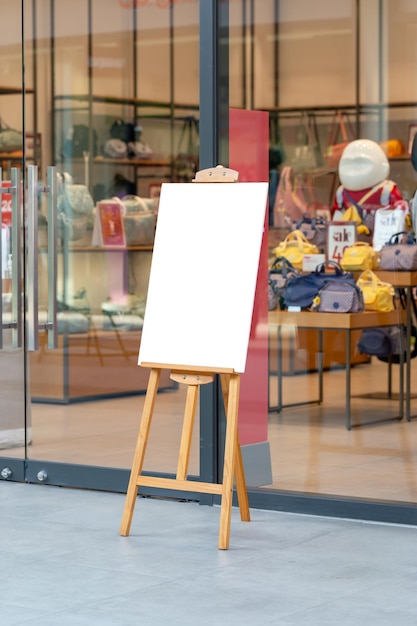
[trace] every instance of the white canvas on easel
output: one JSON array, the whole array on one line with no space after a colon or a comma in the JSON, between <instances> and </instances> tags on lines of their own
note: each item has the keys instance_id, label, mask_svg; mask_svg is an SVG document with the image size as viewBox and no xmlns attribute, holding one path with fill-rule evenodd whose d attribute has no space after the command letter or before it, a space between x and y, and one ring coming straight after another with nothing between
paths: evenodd
<instances>
[{"instance_id":1,"label":"white canvas on easel","mask_svg":"<svg viewBox=\"0 0 417 626\"><path fill-rule=\"evenodd\" d=\"M176 364L210 368L231 368L238 373L244 372L246 361L268 193L268 183L254 183L215 184L211 183L166 183L162 186L144 323L139 354L139 363Z\"/></svg>"}]
</instances>

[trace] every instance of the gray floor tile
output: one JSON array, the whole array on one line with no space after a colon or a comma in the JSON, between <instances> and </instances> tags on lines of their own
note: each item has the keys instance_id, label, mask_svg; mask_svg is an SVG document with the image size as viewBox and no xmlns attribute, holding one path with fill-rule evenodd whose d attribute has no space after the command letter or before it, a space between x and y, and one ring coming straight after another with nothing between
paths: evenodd
<instances>
[{"instance_id":1,"label":"gray floor tile","mask_svg":"<svg viewBox=\"0 0 417 626\"><path fill-rule=\"evenodd\" d=\"M0 598L0 626L137 626L188 626L197 623L201 626L297 625L380 626L414 626L417 622L417 528L251 510L252 523L241 523L238 509L233 509L230 550L217 550L220 508L162 499L138 498L130 536L120 538L119 530L125 495L33 485L0 482L0 546L2 578Z\"/></svg>"}]
</instances>

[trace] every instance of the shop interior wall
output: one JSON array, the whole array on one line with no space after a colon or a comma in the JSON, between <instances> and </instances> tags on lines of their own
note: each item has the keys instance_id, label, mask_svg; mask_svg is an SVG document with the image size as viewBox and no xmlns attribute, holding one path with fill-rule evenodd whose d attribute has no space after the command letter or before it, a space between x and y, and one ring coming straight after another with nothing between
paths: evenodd
<instances>
[{"instance_id":1,"label":"shop interior wall","mask_svg":"<svg viewBox=\"0 0 417 626\"><path fill-rule=\"evenodd\" d=\"M232 14L236 17L231 22L230 87L233 106L245 106L269 110L273 117L275 107L286 108L337 107L349 106L353 109L349 115L353 129L348 138L364 137L376 140L400 139L407 151L409 141L410 125L415 123L417 115L417 89L415 80L416 62L415 46L417 23L417 6L409 0L359 0L341 0L336 3L325 0L280 0L276 3L272 0L253 4L253 14L248 8L251 3L239 3L239 11L235 5ZM297 145L300 122L300 114L282 114L278 115L279 135L287 160L291 160L291 150ZM391 177L397 180L405 198L411 197L415 186L415 176L410 163L391 162ZM333 111L315 113L321 149L325 151L329 138L333 115ZM278 6L278 62L275 58L275 38L273 20ZM355 105L384 105L356 116ZM396 108L383 106L389 103L412 105ZM360 125L356 134L356 122ZM251 19L255 24L251 30Z\"/></svg>"}]
</instances>

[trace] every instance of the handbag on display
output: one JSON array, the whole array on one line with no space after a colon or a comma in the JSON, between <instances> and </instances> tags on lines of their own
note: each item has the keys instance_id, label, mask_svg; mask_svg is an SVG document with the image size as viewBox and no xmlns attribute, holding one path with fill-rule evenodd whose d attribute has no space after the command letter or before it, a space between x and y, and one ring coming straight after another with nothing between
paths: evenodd
<instances>
[{"instance_id":1,"label":"handbag on display","mask_svg":"<svg viewBox=\"0 0 417 626\"><path fill-rule=\"evenodd\" d=\"M389 362L397 364L401 362L400 335L400 329L398 326L388 327L390 339L392 344L391 351L388 355L380 354L375 354L382 362ZM417 357L417 327L414 325L411 326L410 343L409 358L412 359ZM406 327L402 326L403 338L403 347L404 351L403 356L403 362L405 362L407 357L406 347L406 336L407 334Z\"/></svg>"},{"instance_id":2,"label":"handbag on display","mask_svg":"<svg viewBox=\"0 0 417 626\"><path fill-rule=\"evenodd\" d=\"M406 361L407 355L405 347L406 343L406 331L405 327L392 326L393 327L380 327L364 329L357 344L360 353L375 356L381 361L397 364L401 363L401 341L400 332L403 332L403 362ZM417 327L413 325L411 328L411 343L409 355L410 359L417 358Z\"/></svg>"},{"instance_id":3,"label":"handbag on display","mask_svg":"<svg viewBox=\"0 0 417 626\"><path fill-rule=\"evenodd\" d=\"M115 299L110 297L106 301L102 302L101 307L102 313L109 316L124 316L131 315L144 316L146 305L146 299L144 295L128 294Z\"/></svg>"},{"instance_id":4,"label":"handbag on display","mask_svg":"<svg viewBox=\"0 0 417 626\"><path fill-rule=\"evenodd\" d=\"M327 227L326 220L320 216L315 217L310 213L308 212L303 215L303 218L294 224L294 230L300 230L311 243L316 245L318 248L323 249L326 247L327 231Z\"/></svg>"},{"instance_id":5,"label":"handbag on display","mask_svg":"<svg viewBox=\"0 0 417 626\"><path fill-rule=\"evenodd\" d=\"M274 250L274 254L278 257L284 257L293 265L295 269L301 270L302 268L303 258L305 254L318 254L319 252L317 246L309 242L303 233L299 230L294 230L286 236L286 237Z\"/></svg>"},{"instance_id":6,"label":"handbag on display","mask_svg":"<svg viewBox=\"0 0 417 626\"><path fill-rule=\"evenodd\" d=\"M91 308L88 297L86 287L82 287L72 296L68 296L65 302L57 298L57 312L73 312L80 313L87 316L91 314Z\"/></svg>"},{"instance_id":7,"label":"handbag on display","mask_svg":"<svg viewBox=\"0 0 417 626\"><path fill-rule=\"evenodd\" d=\"M378 265L378 255L368 243L359 241L353 245L345 248L342 256L341 265L343 269L350 271L357 271L370 269L371 270L376 269Z\"/></svg>"},{"instance_id":8,"label":"handbag on display","mask_svg":"<svg viewBox=\"0 0 417 626\"><path fill-rule=\"evenodd\" d=\"M277 190L275 198L273 223L275 227L290 229L293 222L296 222L302 219L304 214L308 209L308 203L305 196L303 182L301 177L294 175L292 168L286 165L281 171Z\"/></svg>"},{"instance_id":9,"label":"handbag on display","mask_svg":"<svg viewBox=\"0 0 417 626\"><path fill-rule=\"evenodd\" d=\"M105 156L112 158L128 158L128 146L127 142L117 138L109 138L105 143L103 147L103 151Z\"/></svg>"},{"instance_id":10,"label":"handbag on display","mask_svg":"<svg viewBox=\"0 0 417 626\"><path fill-rule=\"evenodd\" d=\"M155 200L150 198L144 198L134 195L127 195L122 198L117 200L123 205L123 223L126 241L126 246L143 245L152 245L154 241L156 225Z\"/></svg>"},{"instance_id":11,"label":"handbag on display","mask_svg":"<svg viewBox=\"0 0 417 626\"><path fill-rule=\"evenodd\" d=\"M417 270L417 244L415 238L412 234L406 231L401 231L391 236L390 240L382 247L380 255L380 269L394 271L412 271Z\"/></svg>"},{"instance_id":12,"label":"handbag on display","mask_svg":"<svg viewBox=\"0 0 417 626\"><path fill-rule=\"evenodd\" d=\"M134 139L128 141L128 153L130 157L141 159L150 159L153 155L153 151L149 144L145 142L142 138L142 132L143 130L141 126L136 126L134 130L135 130L135 135Z\"/></svg>"},{"instance_id":13,"label":"handbag on display","mask_svg":"<svg viewBox=\"0 0 417 626\"><path fill-rule=\"evenodd\" d=\"M75 124L69 129L65 139L63 148L65 156L69 158L79 157L83 157L84 153L89 153L93 156L97 156L97 133L94 128L92 132L86 124ZM90 145L90 136L92 141L92 145Z\"/></svg>"},{"instance_id":14,"label":"handbag on display","mask_svg":"<svg viewBox=\"0 0 417 626\"><path fill-rule=\"evenodd\" d=\"M352 274L344 271L339 264L333 261L327 261L321 264L312 272L305 274L300 274L289 279L283 291L282 298L285 307L295 306L302 308L308 308L312 306L313 302L321 288L328 282L348 284L355 288L356 285ZM326 268L333 270L331 273L326 273Z\"/></svg>"},{"instance_id":15,"label":"handbag on display","mask_svg":"<svg viewBox=\"0 0 417 626\"><path fill-rule=\"evenodd\" d=\"M153 151L151 147L147 143L143 141L131 141L133 142L128 142L127 147L129 156L140 159L150 159L153 155Z\"/></svg>"},{"instance_id":16,"label":"handbag on display","mask_svg":"<svg viewBox=\"0 0 417 626\"><path fill-rule=\"evenodd\" d=\"M20 151L23 149L23 135L21 131L13 129L6 124L0 118L0 153Z\"/></svg>"},{"instance_id":17,"label":"handbag on display","mask_svg":"<svg viewBox=\"0 0 417 626\"><path fill-rule=\"evenodd\" d=\"M268 272L268 310L273 310L279 307L283 309L282 302L282 296L286 286L290 278L301 275L299 271L295 269L293 265L284 257L277 257Z\"/></svg>"},{"instance_id":18,"label":"handbag on display","mask_svg":"<svg viewBox=\"0 0 417 626\"><path fill-rule=\"evenodd\" d=\"M174 157L172 165L173 176L172 177L173 182L191 182L194 177L199 165L199 122L194 116L188 116L183 119L183 124L178 144L177 153Z\"/></svg>"},{"instance_id":19,"label":"handbag on display","mask_svg":"<svg viewBox=\"0 0 417 626\"><path fill-rule=\"evenodd\" d=\"M118 117L112 124L110 128L110 134L111 138L118 139L126 143L134 141L135 137L135 125L131 122L126 122L122 119Z\"/></svg>"},{"instance_id":20,"label":"handbag on display","mask_svg":"<svg viewBox=\"0 0 417 626\"><path fill-rule=\"evenodd\" d=\"M394 287L390 283L382 282L372 270L365 270L359 277L357 281L357 285L362 291L366 310L385 312L391 311L395 309L394 297L395 293Z\"/></svg>"},{"instance_id":21,"label":"handbag on display","mask_svg":"<svg viewBox=\"0 0 417 626\"><path fill-rule=\"evenodd\" d=\"M358 342L357 343L357 347L360 353L378 357L381 360L389 362L396 354L399 360L400 352L400 342L399 329L396 327L376 327L374 328L364 329Z\"/></svg>"},{"instance_id":22,"label":"handbag on display","mask_svg":"<svg viewBox=\"0 0 417 626\"><path fill-rule=\"evenodd\" d=\"M299 127L297 133L297 142L291 162L295 171L300 172L316 168L321 166L323 162L323 158L321 152L316 119L314 114L310 113L302 112L300 119Z\"/></svg>"},{"instance_id":23,"label":"handbag on display","mask_svg":"<svg viewBox=\"0 0 417 626\"><path fill-rule=\"evenodd\" d=\"M94 202L87 186L83 184L76 184L72 182L72 178L68 173L58 174L57 197L58 229L61 236L67 236L70 241L83 240L87 233L88 228L92 226L93 222Z\"/></svg>"},{"instance_id":24,"label":"handbag on display","mask_svg":"<svg viewBox=\"0 0 417 626\"><path fill-rule=\"evenodd\" d=\"M391 139L389 140L383 141L379 144L389 159L390 158L397 158L402 156L406 154L405 146L401 140L397 139Z\"/></svg>"},{"instance_id":25,"label":"handbag on display","mask_svg":"<svg viewBox=\"0 0 417 626\"><path fill-rule=\"evenodd\" d=\"M279 297L274 285L272 281L268 277L268 311L274 310L278 308L279 302Z\"/></svg>"},{"instance_id":26,"label":"handbag on display","mask_svg":"<svg viewBox=\"0 0 417 626\"><path fill-rule=\"evenodd\" d=\"M337 170L343 151L348 144L354 139L355 135L347 113L339 109L335 114L332 123L329 135L327 148L324 155L324 159L328 169L331 170Z\"/></svg>"},{"instance_id":27,"label":"handbag on display","mask_svg":"<svg viewBox=\"0 0 417 626\"><path fill-rule=\"evenodd\" d=\"M325 282L314 299L312 309L319 312L340 313L360 312L364 310L364 301L362 292L357 286L349 282L343 282L339 280L335 281L331 279Z\"/></svg>"}]
</instances>

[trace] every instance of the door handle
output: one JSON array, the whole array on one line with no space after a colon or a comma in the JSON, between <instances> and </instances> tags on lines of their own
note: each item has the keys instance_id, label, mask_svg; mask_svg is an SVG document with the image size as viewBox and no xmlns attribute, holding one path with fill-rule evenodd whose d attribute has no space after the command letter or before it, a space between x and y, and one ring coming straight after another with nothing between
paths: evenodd
<instances>
[{"instance_id":1,"label":"door handle","mask_svg":"<svg viewBox=\"0 0 417 626\"><path fill-rule=\"evenodd\" d=\"M38 349L38 333L39 329L38 310L38 203L37 199L38 187L38 171L37 166L27 166L27 201L26 205L27 213L27 305L28 327L28 351L34 351Z\"/></svg>"},{"instance_id":2,"label":"door handle","mask_svg":"<svg viewBox=\"0 0 417 626\"><path fill-rule=\"evenodd\" d=\"M38 185L38 167L30 164L27 168L27 213L28 235L27 243L28 255L27 273L28 281L28 351L37 351L39 344L39 329L47 330L48 336L48 348L57 348L57 223L56 219L57 211L57 200L56 167L48 165L47 172L47 186L42 187ZM47 322L39 325L38 312L39 301L38 288L38 192L46 192L48 196L48 301Z\"/></svg>"},{"instance_id":3,"label":"door handle","mask_svg":"<svg viewBox=\"0 0 417 626\"><path fill-rule=\"evenodd\" d=\"M47 324L48 338L48 348L52 349L57 348L58 344L57 313L57 174L55 166L47 166L47 173L48 211L48 320Z\"/></svg>"},{"instance_id":4,"label":"door handle","mask_svg":"<svg viewBox=\"0 0 417 626\"><path fill-rule=\"evenodd\" d=\"M11 168L12 215L12 234L11 243L12 265L12 320L11 324L12 332L12 348L18 348L22 347L23 328L22 295L22 267L21 244L21 209L22 205L20 172L20 168Z\"/></svg>"}]
</instances>

